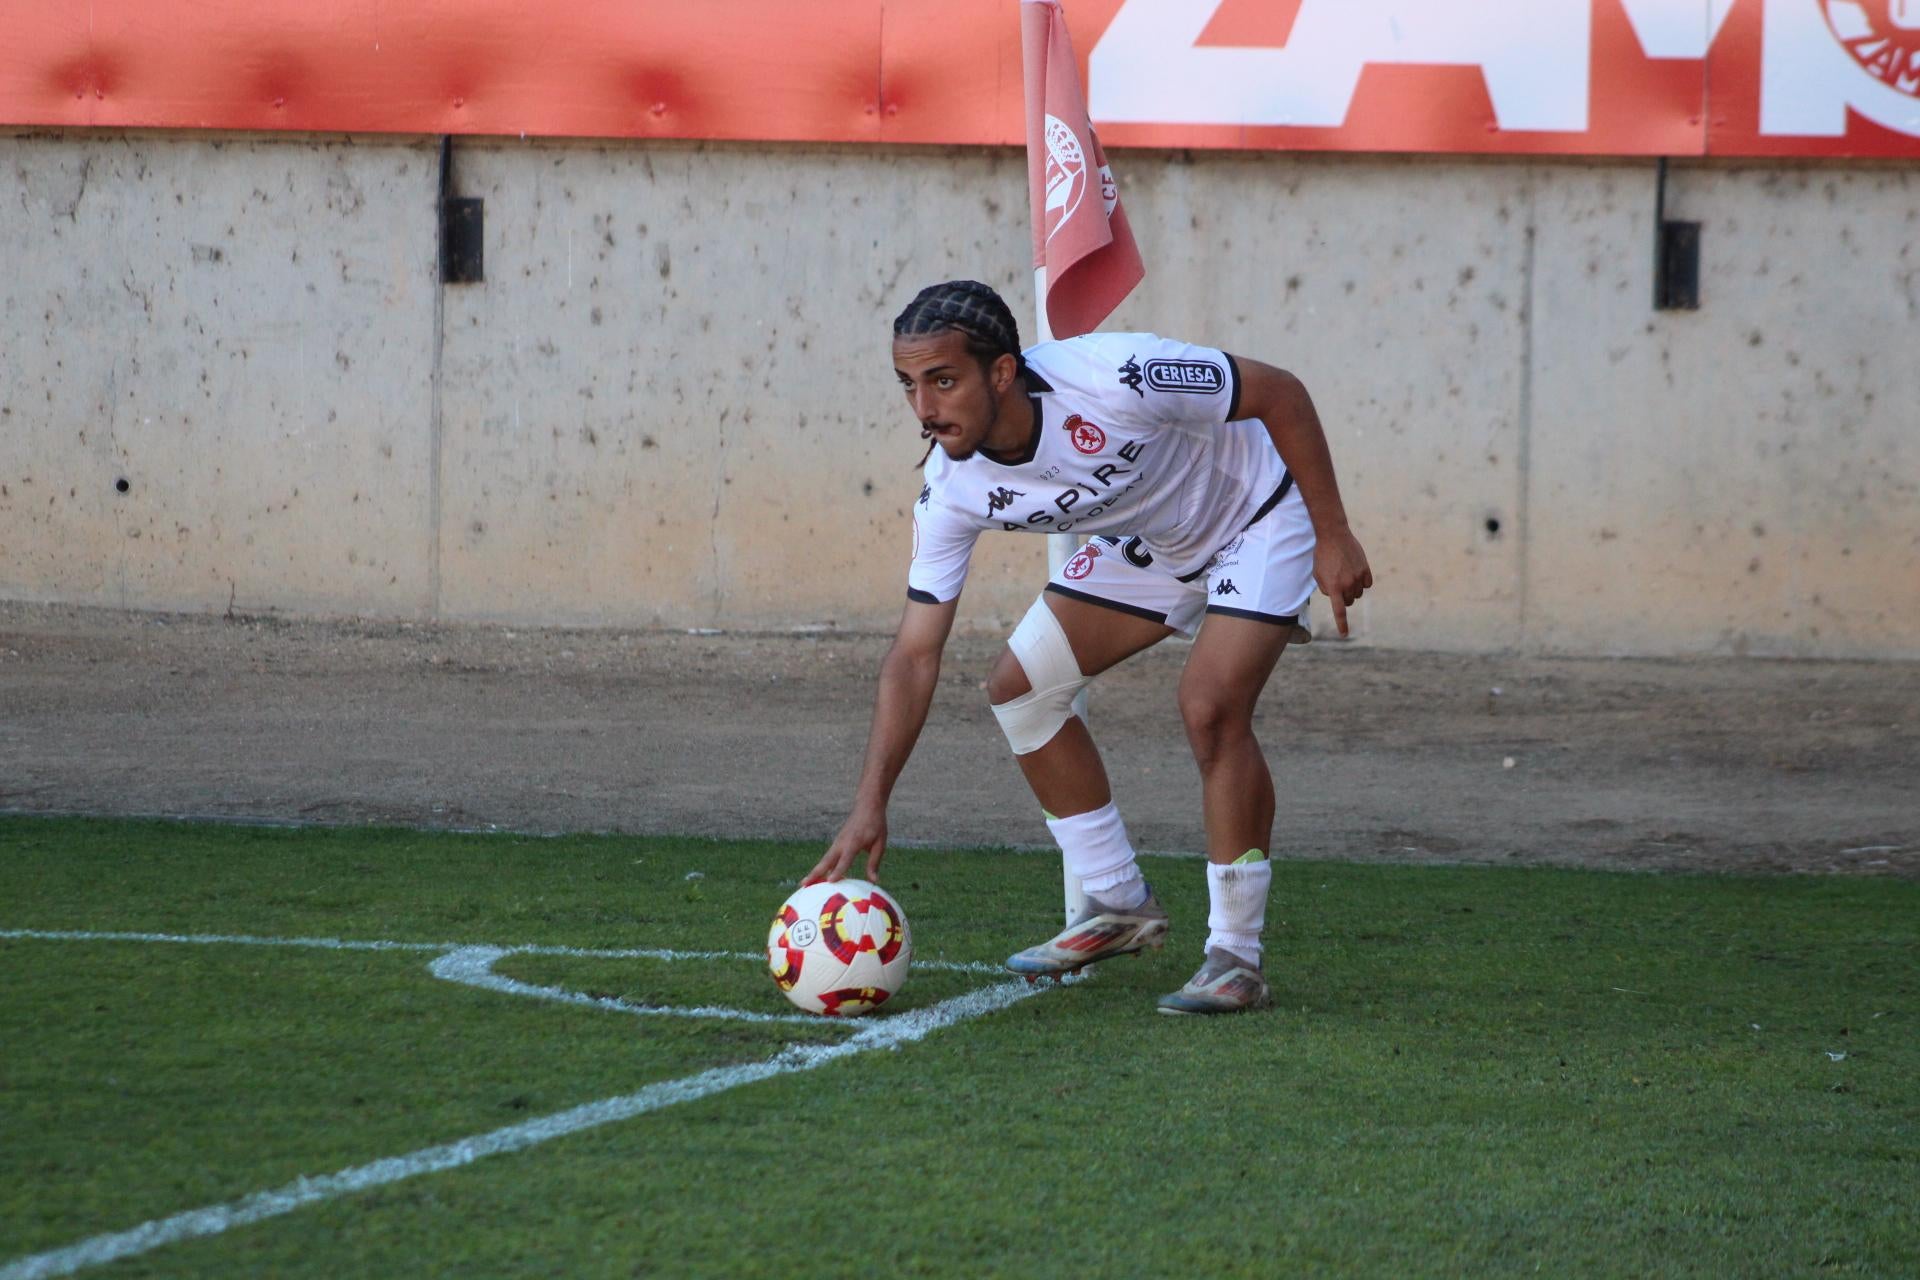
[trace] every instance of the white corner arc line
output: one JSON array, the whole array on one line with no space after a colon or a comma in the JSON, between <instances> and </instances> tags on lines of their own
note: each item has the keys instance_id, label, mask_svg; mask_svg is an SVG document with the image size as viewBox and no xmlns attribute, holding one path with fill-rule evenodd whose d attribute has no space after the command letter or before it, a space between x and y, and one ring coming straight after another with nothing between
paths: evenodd
<instances>
[{"instance_id":1,"label":"white corner arc line","mask_svg":"<svg viewBox=\"0 0 1920 1280\"><path fill-rule=\"evenodd\" d=\"M618 997L595 996L562 988L530 984L493 972L493 965L507 956L524 953L517 949L482 946L460 947L433 960L428 968L433 977L502 994L524 996L638 1016L664 1016L698 1019L719 1019L766 1024L795 1023L818 1027L851 1028L854 1024L846 1020L834 1021L803 1013L780 1015L712 1006L679 1007L638 1004Z\"/></svg>"},{"instance_id":2,"label":"white corner arc line","mask_svg":"<svg viewBox=\"0 0 1920 1280\"><path fill-rule=\"evenodd\" d=\"M489 1156L519 1151L544 1142L787 1073L810 1070L849 1055L914 1042L941 1028L998 1010L1046 989L1007 981L866 1027L847 1040L832 1045L790 1045L767 1061L720 1068L586 1104L534 1120L315 1177L307 1177L226 1203L192 1210L0 1265L0 1280L45 1280L292 1212L304 1206L426 1174L457 1168Z\"/></svg>"}]
</instances>

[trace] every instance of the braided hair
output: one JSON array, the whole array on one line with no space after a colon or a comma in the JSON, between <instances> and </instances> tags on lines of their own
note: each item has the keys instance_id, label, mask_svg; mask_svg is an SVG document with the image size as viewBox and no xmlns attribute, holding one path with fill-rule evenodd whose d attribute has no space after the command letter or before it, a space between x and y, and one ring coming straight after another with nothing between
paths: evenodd
<instances>
[{"instance_id":1,"label":"braided hair","mask_svg":"<svg viewBox=\"0 0 1920 1280\"><path fill-rule=\"evenodd\" d=\"M974 280L953 280L923 288L893 321L894 337L917 337L955 331L963 336L968 350L985 368L1004 354L1013 356L1022 375L1027 368L1020 348L1018 325L1006 303L992 287ZM923 428L922 438L931 441L918 466L923 466L933 450L931 429Z\"/></svg>"}]
</instances>

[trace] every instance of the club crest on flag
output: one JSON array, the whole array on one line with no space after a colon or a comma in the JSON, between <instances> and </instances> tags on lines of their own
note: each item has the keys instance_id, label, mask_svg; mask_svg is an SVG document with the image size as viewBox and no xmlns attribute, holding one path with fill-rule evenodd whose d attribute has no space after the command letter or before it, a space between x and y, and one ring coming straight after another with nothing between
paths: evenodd
<instances>
[{"instance_id":1,"label":"club crest on flag","mask_svg":"<svg viewBox=\"0 0 1920 1280\"><path fill-rule=\"evenodd\" d=\"M1045 185L1046 238L1050 239L1075 213L1085 192L1087 166L1084 152L1071 127L1049 113L1045 119L1045 140L1047 155ZM1103 179L1103 186L1111 188L1111 177L1109 172Z\"/></svg>"}]
</instances>

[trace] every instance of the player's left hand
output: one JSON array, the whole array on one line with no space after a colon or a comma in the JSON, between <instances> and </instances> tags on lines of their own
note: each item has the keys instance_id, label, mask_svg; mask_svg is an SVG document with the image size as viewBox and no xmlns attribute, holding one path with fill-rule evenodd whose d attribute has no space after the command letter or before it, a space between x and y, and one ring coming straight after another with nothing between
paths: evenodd
<instances>
[{"instance_id":1,"label":"player's left hand","mask_svg":"<svg viewBox=\"0 0 1920 1280\"><path fill-rule=\"evenodd\" d=\"M1346 609L1361 598L1365 590L1373 586L1373 577L1364 551L1350 530L1342 529L1331 533L1321 533L1318 537L1315 555L1315 579L1320 589L1330 600L1338 633L1344 638L1349 634Z\"/></svg>"}]
</instances>

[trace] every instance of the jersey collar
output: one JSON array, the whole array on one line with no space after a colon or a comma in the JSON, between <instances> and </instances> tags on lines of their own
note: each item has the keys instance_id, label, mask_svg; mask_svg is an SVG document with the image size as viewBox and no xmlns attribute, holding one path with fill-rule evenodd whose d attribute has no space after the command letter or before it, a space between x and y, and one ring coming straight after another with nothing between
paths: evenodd
<instances>
[{"instance_id":1,"label":"jersey collar","mask_svg":"<svg viewBox=\"0 0 1920 1280\"><path fill-rule=\"evenodd\" d=\"M1039 397L1040 393L1050 393L1055 389L1034 370L1028 368L1023 371L1029 387L1028 399L1032 415L1032 431L1023 451L1016 455L997 454L983 446L978 451L978 456L999 465L1010 467L1023 465L1032 461L1036 458L1042 435L1044 414Z\"/></svg>"}]
</instances>

